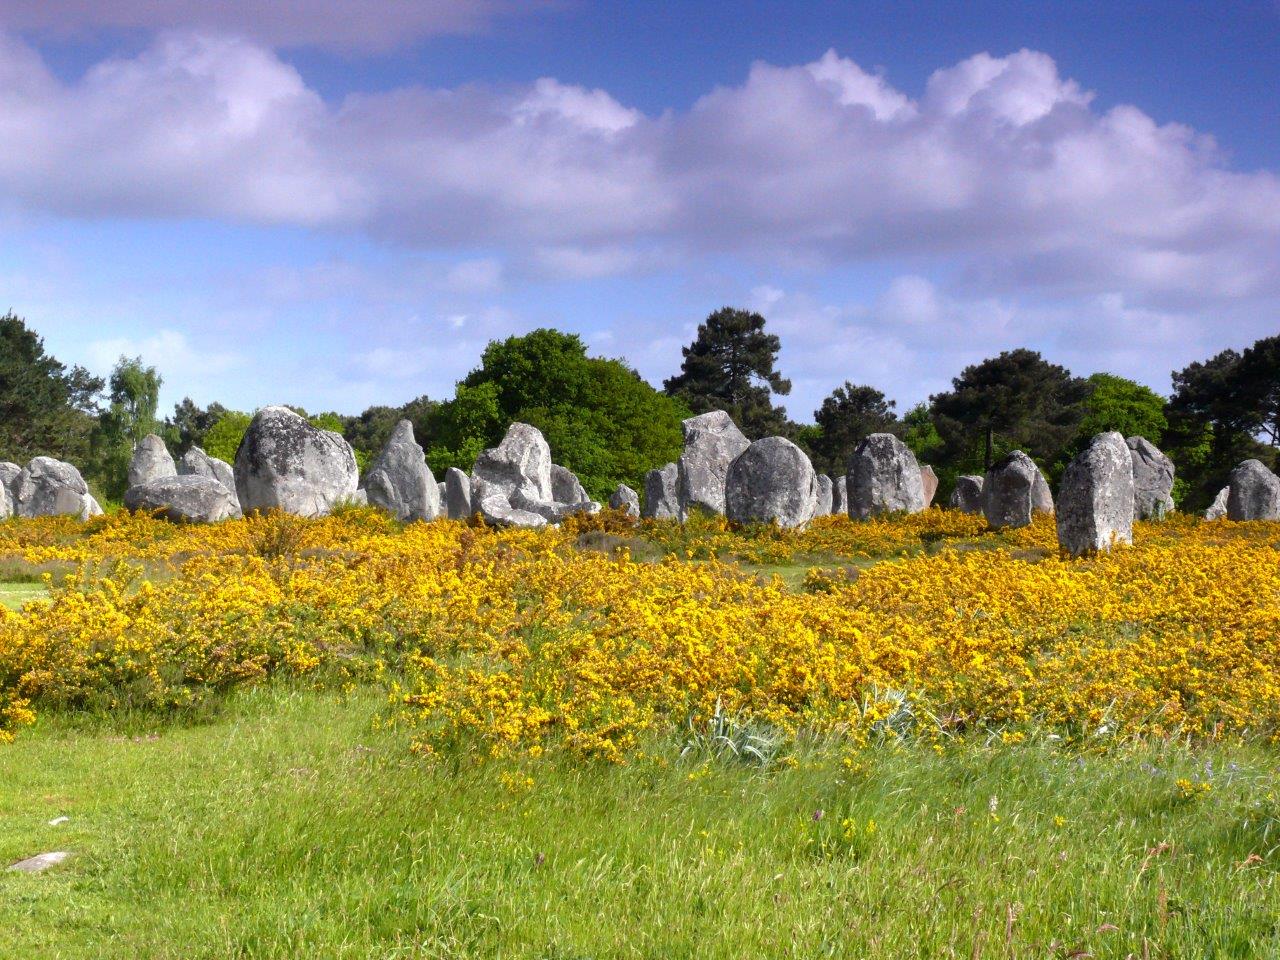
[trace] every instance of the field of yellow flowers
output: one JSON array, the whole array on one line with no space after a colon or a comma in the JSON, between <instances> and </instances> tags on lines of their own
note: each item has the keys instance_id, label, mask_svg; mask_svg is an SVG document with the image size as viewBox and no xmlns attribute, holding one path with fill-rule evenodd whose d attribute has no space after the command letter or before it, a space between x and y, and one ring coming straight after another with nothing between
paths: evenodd
<instances>
[{"instance_id":1,"label":"field of yellow flowers","mask_svg":"<svg viewBox=\"0 0 1280 960\"><path fill-rule=\"evenodd\" d=\"M52 518L0 524L0 562L12 570L49 570L51 596L0 614L0 739L10 739L45 710L182 712L236 686L292 675L322 685L384 684L388 696L382 722L411 730L413 748L424 756L566 755L624 762L655 736L722 725L766 731L786 742L821 734L857 746L903 736L937 743L968 734L1016 741L1032 731L1102 745L1146 736L1270 740L1280 733L1280 525L1177 518L1136 528L1134 547L1082 562L1058 558L1051 517L1009 535L987 533L981 519L941 510L869 523L824 517L803 533L730 529L722 523L636 525L609 513L550 531L500 531L449 521L401 526L372 511L354 510L312 522L276 515L189 528L122 513L81 524ZM744 563L814 562L801 590L751 573Z\"/></svg>"}]
</instances>

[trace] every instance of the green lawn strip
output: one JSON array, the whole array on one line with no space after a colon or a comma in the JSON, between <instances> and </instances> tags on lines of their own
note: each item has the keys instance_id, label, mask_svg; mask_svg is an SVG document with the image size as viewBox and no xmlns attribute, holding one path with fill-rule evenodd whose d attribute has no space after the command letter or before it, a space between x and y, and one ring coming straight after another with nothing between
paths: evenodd
<instances>
[{"instance_id":1,"label":"green lawn strip","mask_svg":"<svg viewBox=\"0 0 1280 960\"><path fill-rule=\"evenodd\" d=\"M17 583L0 583L0 603L11 609L18 609L30 600L47 598L49 590L40 582L19 582Z\"/></svg>"},{"instance_id":2,"label":"green lawn strip","mask_svg":"<svg viewBox=\"0 0 1280 960\"><path fill-rule=\"evenodd\" d=\"M860 754L850 770L834 745L799 752L796 768L764 772L726 760L680 761L676 741L657 744L648 757L619 768L549 760L521 766L503 761L459 772L410 757L400 734L371 728L383 695L365 690L348 699L283 686L235 695L212 723L189 727L129 722L122 728L47 719L0 752L0 863L49 850L72 849L75 859L42 875L0 874L0 927L11 955L71 958L374 957L836 957L1055 956L1267 956L1278 951L1276 752L1262 747L1150 748L1085 758L1037 745L879 748ZM1178 779L1212 784L1188 798Z\"/></svg>"}]
</instances>

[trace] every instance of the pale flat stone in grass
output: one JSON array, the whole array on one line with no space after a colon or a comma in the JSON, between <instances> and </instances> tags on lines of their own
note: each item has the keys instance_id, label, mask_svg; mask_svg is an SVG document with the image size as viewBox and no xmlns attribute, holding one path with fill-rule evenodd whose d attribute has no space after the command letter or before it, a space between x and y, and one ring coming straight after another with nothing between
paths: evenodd
<instances>
[{"instance_id":1,"label":"pale flat stone in grass","mask_svg":"<svg viewBox=\"0 0 1280 960\"><path fill-rule=\"evenodd\" d=\"M43 872L69 859L73 854L69 851L52 851L30 857L10 865L7 869L12 872L37 873Z\"/></svg>"},{"instance_id":2,"label":"pale flat stone in grass","mask_svg":"<svg viewBox=\"0 0 1280 960\"><path fill-rule=\"evenodd\" d=\"M684 441L683 451L678 463L678 494L680 519L684 521L694 510L718 516L725 514L725 498L726 480L730 465L750 446L750 442L734 423L729 414L722 411L712 411L682 421Z\"/></svg>"},{"instance_id":3,"label":"pale flat stone in grass","mask_svg":"<svg viewBox=\"0 0 1280 960\"><path fill-rule=\"evenodd\" d=\"M679 514L678 491L678 466L674 463L668 463L663 468L647 471L645 478L645 492L642 516L651 519L670 519L677 518Z\"/></svg>"}]
</instances>

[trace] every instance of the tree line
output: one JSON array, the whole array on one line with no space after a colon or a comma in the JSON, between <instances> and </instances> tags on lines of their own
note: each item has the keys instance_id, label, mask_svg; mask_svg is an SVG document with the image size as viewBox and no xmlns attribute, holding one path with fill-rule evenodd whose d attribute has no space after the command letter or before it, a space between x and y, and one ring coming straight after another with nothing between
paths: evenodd
<instances>
[{"instance_id":1,"label":"tree line","mask_svg":"<svg viewBox=\"0 0 1280 960\"><path fill-rule=\"evenodd\" d=\"M453 465L469 471L479 451L496 444L512 421L530 422L545 434L558 462L575 471L591 495L602 500L620 481L640 489L645 471L678 458L682 442L680 421L693 414L724 409L750 438L784 435L807 451L819 471L838 476L856 442L873 432L894 432L939 474L944 494L960 474L980 473L1003 453L1022 448L1056 481L1065 465L1094 434L1108 429L1145 437L1172 457L1179 471L1174 497L1185 510L1206 506L1239 460L1255 457L1274 467L1280 442L1280 335L1260 340L1244 351L1227 350L1173 373L1168 398L1131 380L1101 371L1083 378L1029 349L1014 349L965 368L946 390L903 412L875 386L845 382L824 399L811 424L793 422L779 402L792 388L777 366L781 343L759 313L726 307L709 315L683 353L681 368L657 390L622 360L589 356L579 336L547 328L489 343L476 366L443 401L420 396L399 406L375 405L357 415L297 410L318 426L339 432L352 444L362 468L378 453L397 421L409 418L436 474ZM157 409L162 377L139 358L122 357L106 380L47 355L41 337L12 312L0 321L0 458L21 462L43 453L76 462L101 495L119 500L127 483L127 465L141 437L159 432L178 455L198 445L213 456L232 461L252 413L184 399L162 420Z\"/></svg>"}]
</instances>

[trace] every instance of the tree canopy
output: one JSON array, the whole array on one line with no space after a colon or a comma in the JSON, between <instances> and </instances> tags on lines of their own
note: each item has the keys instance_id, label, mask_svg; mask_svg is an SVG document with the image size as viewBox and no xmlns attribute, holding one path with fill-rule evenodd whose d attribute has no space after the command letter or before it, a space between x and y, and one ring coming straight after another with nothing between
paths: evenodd
<instances>
[{"instance_id":1,"label":"tree canopy","mask_svg":"<svg viewBox=\"0 0 1280 960\"><path fill-rule=\"evenodd\" d=\"M870 386L859 386L847 381L822 402L821 406L814 414L817 430L809 442L815 467L821 473L836 475L843 474L849 457L858 442L873 432L897 432L902 427L894 410L895 401L888 400L880 390Z\"/></svg>"},{"instance_id":2,"label":"tree canopy","mask_svg":"<svg viewBox=\"0 0 1280 960\"><path fill-rule=\"evenodd\" d=\"M1096 373L1087 378L1088 394L1083 403L1084 412L1078 428L1081 449L1095 434L1116 430L1126 437L1141 436L1159 447L1168 424L1164 411L1165 399L1149 388L1134 381L1108 373Z\"/></svg>"}]
</instances>

